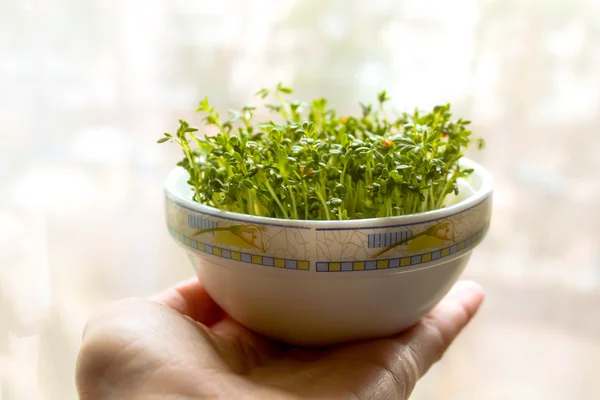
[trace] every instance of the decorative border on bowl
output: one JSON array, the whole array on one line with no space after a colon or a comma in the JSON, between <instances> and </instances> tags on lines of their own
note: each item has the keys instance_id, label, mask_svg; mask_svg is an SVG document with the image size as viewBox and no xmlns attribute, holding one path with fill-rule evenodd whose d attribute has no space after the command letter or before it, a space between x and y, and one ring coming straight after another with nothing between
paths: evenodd
<instances>
[{"instance_id":1,"label":"decorative border on bowl","mask_svg":"<svg viewBox=\"0 0 600 400\"><path fill-rule=\"evenodd\" d=\"M226 259L230 259L251 264L284 269L304 271L309 271L310 267L309 261L269 257L227 249L203 243L177 232L172 226L168 226L169 232L173 238L182 244L194 250Z\"/></svg>"},{"instance_id":2,"label":"decorative border on bowl","mask_svg":"<svg viewBox=\"0 0 600 400\"><path fill-rule=\"evenodd\" d=\"M413 266L444 258L466 249L472 247L482 239L486 228L484 228L470 237L460 242L452 244L451 246L431 252L418 255L389 259L377 260L355 261L325 262L316 262L316 272L344 272L367 271L382 269L400 268Z\"/></svg>"}]
</instances>

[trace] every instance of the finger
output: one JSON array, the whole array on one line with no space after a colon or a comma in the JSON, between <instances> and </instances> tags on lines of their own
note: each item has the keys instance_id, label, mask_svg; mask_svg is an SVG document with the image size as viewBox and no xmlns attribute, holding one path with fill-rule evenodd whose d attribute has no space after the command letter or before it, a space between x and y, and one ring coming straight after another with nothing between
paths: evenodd
<instances>
[{"instance_id":1,"label":"finger","mask_svg":"<svg viewBox=\"0 0 600 400\"><path fill-rule=\"evenodd\" d=\"M457 336L472 318L480 306L484 298L483 288L474 282L468 281L463 281L457 283L440 303L414 327L400 337L399 340L406 346L409 363L408 367L413 369L413 372L417 379L423 376L432 365L439 360Z\"/></svg>"},{"instance_id":2,"label":"finger","mask_svg":"<svg viewBox=\"0 0 600 400\"><path fill-rule=\"evenodd\" d=\"M386 338L364 341L324 350L314 353L316 365L328 365L327 370L333 370L332 363L339 369L350 368L344 371L348 386L365 398L382 399L404 399L408 398L417 381L443 354L454 339L473 316L483 300L483 291L479 285L471 282L458 282L447 295L431 312L412 328L398 335ZM314 376L313 383L317 384L318 379Z\"/></svg>"},{"instance_id":3,"label":"finger","mask_svg":"<svg viewBox=\"0 0 600 400\"><path fill-rule=\"evenodd\" d=\"M152 300L169 307L209 327L224 318L225 314L221 308L217 305L196 277L194 277L181 282L157 295L153 296Z\"/></svg>"}]
</instances>

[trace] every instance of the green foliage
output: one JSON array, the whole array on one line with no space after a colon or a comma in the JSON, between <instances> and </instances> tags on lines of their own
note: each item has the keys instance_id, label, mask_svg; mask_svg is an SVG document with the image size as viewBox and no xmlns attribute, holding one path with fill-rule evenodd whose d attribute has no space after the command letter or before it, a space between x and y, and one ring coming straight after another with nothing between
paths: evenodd
<instances>
[{"instance_id":1,"label":"green foliage","mask_svg":"<svg viewBox=\"0 0 600 400\"><path fill-rule=\"evenodd\" d=\"M338 116L324 98L315 99L309 104L285 99L293 90L278 84L274 90L261 89L257 94L264 106L278 116L278 121L252 121L255 106L246 105L240 111L230 110L230 119L223 121L205 97L196 111L203 113L205 123L218 129L218 134L199 137L194 133L199 130L181 119L176 135L166 133L158 142L174 141L181 146L185 157L177 164L188 171L195 201L220 209L235 212L277 218L315 220L377 218L425 212L443 207L445 197L452 192L458 193L457 178L468 176L473 171L459 168L458 162L473 140L466 120L453 120L449 104L436 106L431 112L416 111L389 117L384 105L390 100L385 90L377 95L377 104L361 104L360 116ZM476 145L481 148L484 142L478 139Z\"/></svg>"}]
</instances>

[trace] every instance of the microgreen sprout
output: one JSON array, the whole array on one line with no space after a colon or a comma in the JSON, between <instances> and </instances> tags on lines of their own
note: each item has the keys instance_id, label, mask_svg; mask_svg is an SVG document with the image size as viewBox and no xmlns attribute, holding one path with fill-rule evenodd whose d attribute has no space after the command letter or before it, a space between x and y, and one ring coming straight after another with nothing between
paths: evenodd
<instances>
[{"instance_id":1,"label":"microgreen sprout","mask_svg":"<svg viewBox=\"0 0 600 400\"><path fill-rule=\"evenodd\" d=\"M194 201L226 211L276 218L314 220L340 220L387 217L418 213L442 208L447 194L460 191L456 180L473 172L459 167L459 161L470 144L476 142L480 149L484 141L472 139L467 120L453 119L449 104L436 106L429 112L398 113L392 117L386 107L390 99L385 91L379 93L375 104L360 104L361 114L339 116L323 97L308 103L288 100L292 89L279 84L272 90L262 89L256 94L263 106L276 115L273 119L254 121L255 105L245 105L239 110L231 110L228 119L223 119L205 97L196 110L204 115L203 121L217 130L217 134L197 136L198 129L181 119L176 134L165 133L157 142L174 141L181 147L185 157L177 164L187 170Z\"/></svg>"}]
</instances>

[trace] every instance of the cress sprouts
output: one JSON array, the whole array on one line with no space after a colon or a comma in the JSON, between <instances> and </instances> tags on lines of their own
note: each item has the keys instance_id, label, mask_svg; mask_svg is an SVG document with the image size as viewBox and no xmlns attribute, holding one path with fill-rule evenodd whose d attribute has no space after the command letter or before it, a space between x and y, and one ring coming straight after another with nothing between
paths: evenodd
<instances>
[{"instance_id":1,"label":"cress sprouts","mask_svg":"<svg viewBox=\"0 0 600 400\"><path fill-rule=\"evenodd\" d=\"M174 141L183 148L184 158L177 164L187 170L195 201L226 211L277 218L313 220L342 220L396 216L429 211L443 207L446 196L453 192L458 193L457 178L468 176L473 170L459 168L458 162L473 140L468 126L471 122L461 119L453 120L449 104L435 106L431 112L398 113L391 117L385 106L389 99L385 91L379 93L375 104L360 104L361 114L356 116L339 116L323 97L309 103L287 100L293 89L278 84L274 90L262 89L257 93L262 105L277 115L276 120L253 121L256 106L246 105L239 110L231 110L229 119L223 119L204 97L196 111L203 113L205 124L214 126L218 133L213 135L197 136L198 129L181 119L176 134L165 133L158 142ZM484 142L477 138L476 143L480 149Z\"/></svg>"}]
</instances>

